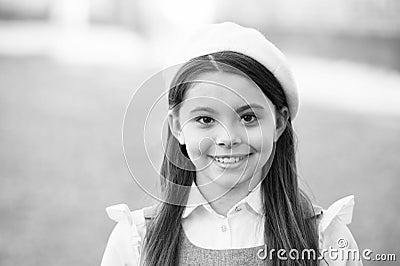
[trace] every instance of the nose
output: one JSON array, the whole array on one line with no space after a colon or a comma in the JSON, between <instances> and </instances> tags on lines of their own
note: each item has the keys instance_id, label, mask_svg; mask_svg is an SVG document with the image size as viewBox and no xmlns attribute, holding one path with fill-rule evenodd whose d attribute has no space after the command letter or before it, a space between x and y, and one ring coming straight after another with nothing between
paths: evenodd
<instances>
[{"instance_id":1,"label":"nose","mask_svg":"<svg viewBox=\"0 0 400 266\"><path fill-rule=\"evenodd\" d=\"M229 128L226 126L220 126L220 128L216 136L215 141L218 146L223 146L229 148L230 148L237 145L241 143L242 141L240 134L239 129L233 128Z\"/></svg>"}]
</instances>

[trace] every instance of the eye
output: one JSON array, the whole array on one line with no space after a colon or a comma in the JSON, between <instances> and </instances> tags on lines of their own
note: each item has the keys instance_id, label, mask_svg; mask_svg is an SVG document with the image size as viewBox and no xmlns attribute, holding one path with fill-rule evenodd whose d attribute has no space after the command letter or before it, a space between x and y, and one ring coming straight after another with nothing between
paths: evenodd
<instances>
[{"instance_id":1,"label":"eye","mask_svg":"<svg viewBox=\"0 0 400 266\"><path fill-rule=\"evenodd\" d=\"M197 117L196 120L198 122L204 125L209 125L214 122L214 119L210 117L206 116L199 116L201 117Z\"/></svg>"},{"instance_id":2,"label":"eye","mask_svg":"<svg viewBox=\"0 0 400 266\"><path fill-rule=\"evenodd\" d=\"M242 120L243 120L245 124L250 124L256 121L257 119L257 118L255 114L246 114L242 116Z\"/></svg>"}]
</instances>

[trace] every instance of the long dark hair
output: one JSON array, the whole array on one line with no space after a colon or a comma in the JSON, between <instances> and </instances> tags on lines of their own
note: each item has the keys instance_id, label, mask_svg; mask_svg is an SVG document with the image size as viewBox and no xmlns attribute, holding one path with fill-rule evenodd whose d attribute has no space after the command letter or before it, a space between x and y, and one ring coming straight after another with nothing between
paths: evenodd
<instances>
[{"instance_id":1,"label":"long dark hair","mask_svg":"<svg viewBox=\"0 0 400 266\"><path fill-rule=\"evenodd\" d=\"M263 206L265 217L265 243L268 249L274 248L275 250L284 249L288 252L295 248L300 254L302 250L314 250L318 256L318 236L316 222L311 202L298 186L298 179L296 167L295 150L296 141L290 118L285 129L276 143L275 154L269 171L261 184L261 190ZM160 265L178 265L182 231L181 217L185 208L191 186L196 176L195 168L188 158L185 149L169 131L167 138L167 146L161 169L161 180L162 188L166 202L173 202L178 204L160 203L156 216L147 230L144 247L145 264L153 266ZM184 100L185 92L191 85L185 81L192 79L204 72L229 71L236 69L251 78L279 110L288 106L285 95L279 82L269 70L255 60L243 54L229 51L223 51L199 57L191 60L181 67L172 82L169 94L169 106L171 110ZM271 265L318 265L316 259L291 260L281 261L275 256L271 260ZM172 186L170 182L187 187ZM185 165L184 169L175 165ZM174 158L174 164L168 158Z\"/></svg>"}]
</instances>

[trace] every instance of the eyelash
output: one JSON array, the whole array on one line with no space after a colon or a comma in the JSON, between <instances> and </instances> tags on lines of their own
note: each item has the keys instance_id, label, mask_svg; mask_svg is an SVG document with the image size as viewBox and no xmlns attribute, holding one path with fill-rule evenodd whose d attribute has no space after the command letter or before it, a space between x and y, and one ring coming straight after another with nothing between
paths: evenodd
<instances>
[{"instance_id":1,"label":"eyelash","mask_svg":"<svg viewBox=\"0 0 400 266\"><path fill-rule=\"evenodd\" d=\"M244 114L242 117L243 120L243 117L247 116L251 116L251 117L255 119L249 122L246 122L246 124L251 124L255 122L256 120L257 122L257 116L255 114L251 113L247 114Z\"/></svg>"},{"instance_id":2,"label":"eyelash","mask_svg":"<svg viewBox=\"0 0 400 266\"><path fill-rule=\"evenodd\" d=\"M208 116L200 116L196 118L195 117L196 122L200 122L199 123L206 126L212 124L210 123L215 122L215 119L212 118ZM257 122L257 116L253 113L247 113L249 114L244 114L242 117L243 120L243 117L250 116L254 118L255 119L249 122L244 122L244 124L251 124L255 122L256 120ZM202 119L206 118L213 120L211 121L213 122L207 123L201 122Z\"/></svg>"},{"instance_id":3,"label":"eyelash","mask_svg":"<svg viewBox=\"0 0 400 266\"><path fill-rule=\"evenodd\" d=\"M210 123L207 123L201 122L202 119L207 118L211 119L214 123L215 120L213 118L206 116L200 116L195 119L196 121L197 122L198 122L203 125L207 125Z\"/></svg>"}]
</instances>

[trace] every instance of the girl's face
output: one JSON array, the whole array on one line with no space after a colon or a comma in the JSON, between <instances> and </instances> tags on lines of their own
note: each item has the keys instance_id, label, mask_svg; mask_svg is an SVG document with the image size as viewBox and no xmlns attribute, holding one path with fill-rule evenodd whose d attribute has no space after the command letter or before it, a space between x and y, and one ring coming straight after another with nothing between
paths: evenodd
<instances>
[{"instance_id":1,"label":"girl's face","mask_svg":"<svg viewBox=\"0 0 400 266\"><path fill-rule=\"evenodd\" d=\"M196 167L196 177L198 183L200 178L202 184L212 182L229 189L242 184L258 184L264 175L263 168L272 153L273 144L277 137L275 122L275 108L272 103L264 94L253 81L240 75L223 72L210 72L199 75L195 80L204 80L204 82L195 82L185 93L185 99L180 105L178 115L169 115L171 130L180 143L185 145L190 159Z\"/></svg>"}]
</instances>

